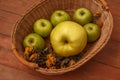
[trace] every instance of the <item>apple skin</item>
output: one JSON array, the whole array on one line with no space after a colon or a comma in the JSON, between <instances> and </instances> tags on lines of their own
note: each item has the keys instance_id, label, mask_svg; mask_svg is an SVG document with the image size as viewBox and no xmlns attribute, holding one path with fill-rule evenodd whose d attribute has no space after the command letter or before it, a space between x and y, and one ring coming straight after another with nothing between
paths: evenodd
<instances>
[{"instance_id":1,"label":"apple skin","mask_svg":"<svg viewBox=\"0 0 120 80\"><path fill-rule=\"evenodd\" d=\"M99 26L93 23L87 23L89 24L84 25L84 29L86 30L88 39L88 42L93 42L97 40L100 36L101 32L101 30Z\"/></svg>"},{"instance_id":2,"label":"apple skin","mask_svg":"<svg viewBox=\"0 0 120 80\"><path fill-rule=\"evenodd\" d=\"M92 20L92 14L90 10L86 8L78 8L74 13L73 17L74 21L75 21L83 26L84 25L91 22Z\"/></svg>"},{"instance_id":3,"label":"apple skin","mask_svg":"<svg viewBox=\"0 0 120 80\"><path fill-rule=\"evenodd\" d=\"M66 57L73 56L78 54L85 48L87 41L87 36L86 32L82 26L77 23L76 23L72 21L66 21L59 23L52 31L50 35L50 41L52 45L53 49L58 56L61 56Z\"/></svg>"},{"instance_id":4,"label":"apple skin","mask_svg":"<svg viewBox=\"0 0 120 80\"><path fill-rule=\"evenodd\" d=\"M51 22L48 20L44 19L41 19L37 20L34 24L34 28L33 26L34 32L35 32L42 36L42 37L46 37L49 36L52 29L53 28Z\"/></svg>"},{"instance_id":5,"label":"apple skin","mask_svg":"<svg viewBox=\"0 0 120 80\"><path fill-rule=\"evenodd\" d=\"M31 45L35 48L33 49L40 50L41 50L45 48L45 42L43 38L39 35L36 33L31 33L26 36L25 37L23 41L23 44L24 48L29 47Z\"/></svg>"},{"instance_id":6,"label":"apple skin","mask_svg":"<svg viewBox=\"0 0 120 80\"><path fill-rule=\"evenodd\" d=\"M68 13L62 10L57 10L54 12L53 13L51 16L51 22L53 25L54 26L55 26L59 23L65 21L69 21L70 19L70 17Z\"/></svg>"}]
</instances>

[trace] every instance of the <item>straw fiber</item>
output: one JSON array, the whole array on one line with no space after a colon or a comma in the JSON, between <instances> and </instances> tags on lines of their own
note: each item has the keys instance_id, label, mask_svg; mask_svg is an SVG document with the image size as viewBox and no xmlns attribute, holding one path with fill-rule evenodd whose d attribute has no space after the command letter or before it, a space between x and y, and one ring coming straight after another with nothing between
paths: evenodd
<instances>
[{"instance_id":1,"label":"straw fiber","mask_svg":"<svg viewBox=\"0 0 120 80\"><path fill-rule=\"evenodd\" d=\"M113 25L113 19L111 14L109 10L109 8L107 4L104 0L44 0L38 4L35 5L28 10L27 11L24 15L16 24L13 31L12 36L12 46L13 52L18 59L24 64L32 68L41 73L49 75L53 75L62 74L67 72L72 71L77 68L81 66L95 55L103 48L108 41L110 37L112 31ZM36 20L40 18L44 18L50 20L50 17L52 13L56 10L64 10L70 14L72 20L73 11L74 12L77 8L81 8L79 7L85 7L89 9L94 13L97 11L100 11L102 13L101 20L104 22L103 25L101 32L101 35L98 41L92 44L85 54L85 56L84 54L81 60L79 61L74 65L67 68L61 69L46 69L38 67L38 65L34 63L27 62L23 57L23 49L22 42L25 36L30 33L33 32L33 24Z\"/></svg>"}]
</instances>

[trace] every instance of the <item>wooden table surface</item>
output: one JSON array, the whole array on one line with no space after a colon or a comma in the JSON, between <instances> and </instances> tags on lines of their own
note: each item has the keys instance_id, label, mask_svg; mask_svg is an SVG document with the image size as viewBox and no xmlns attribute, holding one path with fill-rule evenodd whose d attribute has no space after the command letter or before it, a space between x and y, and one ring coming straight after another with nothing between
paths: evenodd
<instances>
[{"instance_id":1,"label":"wooden table surface","mask_svg":"<svg viewBox=\"0 0 120 80\"><path fill-rule=\"evenodd\" d=\"M95 56L85 64L81 67L74 71L63 75L53 76L47 76L34 71L35 70L30 69L26 66L19 62L13 54L11 48L11 33L13 29L14 25L18 19L22 18L21 17L26 11L28 9L35 4L41 1L42 0L0 0L0 80L120 80L120 0L107 0L108 3L110 7L114 20L114 26L112 34L110 39L106 46Z\"/></svg>"}]
</instances>

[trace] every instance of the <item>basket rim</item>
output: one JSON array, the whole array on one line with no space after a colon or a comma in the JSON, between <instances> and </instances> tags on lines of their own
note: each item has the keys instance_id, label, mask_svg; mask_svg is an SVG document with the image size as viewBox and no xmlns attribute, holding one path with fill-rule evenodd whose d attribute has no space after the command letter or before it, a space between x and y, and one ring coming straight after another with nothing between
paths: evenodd
<instances>
[{"instance_id":1,"label":"basket rim","mask_svg":"<svg viewBox=\"0 0 120 80\"><path fill-rule=\"evenodd\" d=\"M28 13L29 15L30 10L31 11L37 6L45 1L49 1L47 0L40 0L42 1L38 4L35 4L33 9L33 6L31 9L27 10L26 14L21 17L16 23L14 28L13 29L11 36L12 40L12 47L13 53L18 60L27 66L29 66L31 68L35 69L35 70L44 74L54 75L58 74L62 74L67 72L72 71L77 68L81 66L89 60L101 50L107 43L110 38L111 34L112 34L113 24L113 18L111 13L110 12L110 11L105 10L105 13L106 11L109 15L108 19L109 18L111 18L110 21L112 25L110 25L109 31L107 35L107 36L104 41L101 45L102 46L98 48L97 51L93 51L96 53L90 54L83 59L79 61L74 65L64 69L51 69L53 70L49 69L46 69L38 67L38 64L34 63L31 63L22 58L23 57L19 55L15 46L15 42L14 38L15 32L17 27L25 17ZM99 0L102 1L106 1L104 0ZM106 3L104 3L105 5L106 7Z\"/></svg>"}]
</instances>

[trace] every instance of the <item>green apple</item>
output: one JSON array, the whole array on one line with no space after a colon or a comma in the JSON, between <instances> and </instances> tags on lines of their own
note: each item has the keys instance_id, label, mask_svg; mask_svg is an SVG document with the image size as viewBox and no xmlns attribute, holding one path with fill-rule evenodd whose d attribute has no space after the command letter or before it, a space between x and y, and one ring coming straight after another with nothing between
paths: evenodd
<instances>
[{"instance_id":1,"label":"green apple","mask_svg":"<svg viewBox=\"0 0 120 80\"><path fill-rule=\"evenodd\" d=\"M84 26L85 31L86 30L88 38L88 42L93 42L97 40L100 36L101 30L99 26L93 23L89 23L85 25Z\"/></svg>"},{"instance_id":2,"label":"green apple","mask_svg":"<svg viewBox=\"0 0 120 80\"><path fill-rule=\"evenodd\" d=\"M34 28L33 26L34 32L35 32L42 36L42 37L46 37L49 36L50 33L53 27L52 26L51 22L45 19L41 19L37 20L34 24Z\"/></svg>"},{"instance_id":3,"label":"green apple","mask_svg":"<svg viewBox=\"0 0 120 80\"><path fill-rule=\"evenodd\" d=\"M73 18L76 22L82 25L84 25L92 21L92 14L90 10L86 8L78 8L74 13Z\"/></svg>"},{"instance_id":4,"label":"green apple","mask_svg":"<svg viewBox=\"0 0 120 80\"><path fill-rule=\"evenodd\" d=\"M70 19L70 17L68 13L62 10L57 10L54 12L53 13L51 16L51 21L54 26L55 26L59 23L65 21L69 21Z\"/></svg>"},{"instance_id":5,"label":"green apple","mask_svg":"<svg viewBox=\"0 0 120 80\"><path fill-rule=\"evenodd\" d=\"M72 21L65 21L60 23L52 30L52 31L50 35L50 41L52 45L53 49L57 55L65 57L67 57L79 54L85 47L87 42L87 36L86 32L82 26L77 23L76 23Z\"/></svg>"},{"instance_id":6,"label":"green apple","mask_svg":"<svg viewBox=\"0 0 120 80\"><path fill-rule=\"evenodd\" d=\"M38 50L37 49L41 50L45 48L45 42L43 38L39 35L36 33L31 33L26 36L25 37L23 41L23 45L25 49L27 47L31 45L35 48L34 49Z\"/></svg>"}]
</instances>

